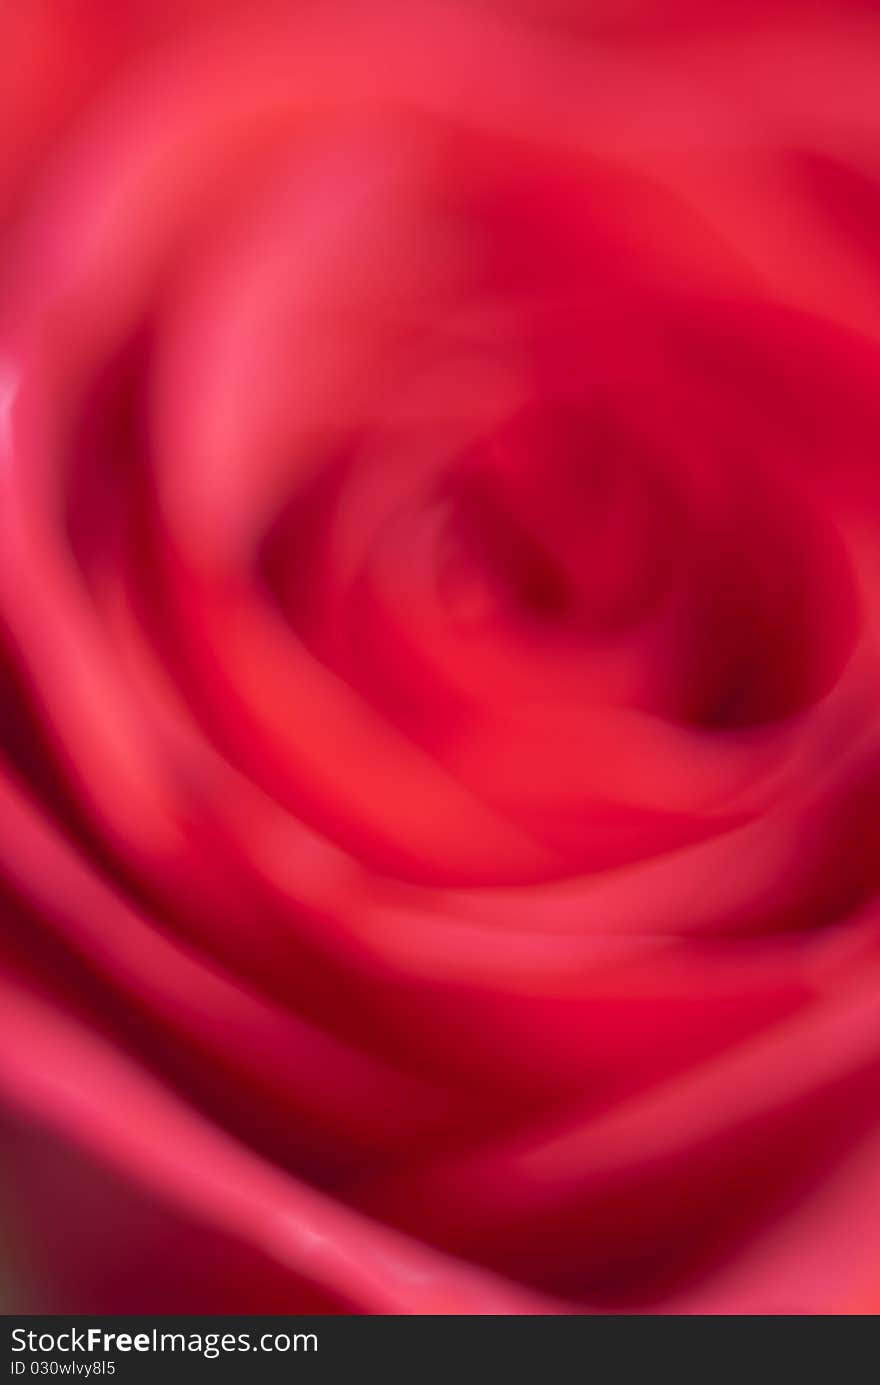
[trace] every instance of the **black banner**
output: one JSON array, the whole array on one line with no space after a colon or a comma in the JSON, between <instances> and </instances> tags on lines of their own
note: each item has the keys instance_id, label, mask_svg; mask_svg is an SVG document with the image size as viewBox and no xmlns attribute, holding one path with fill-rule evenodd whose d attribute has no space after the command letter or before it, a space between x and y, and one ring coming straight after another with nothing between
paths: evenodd
<instances>
[{"instance_id":1,"label":"black banner","mask_svg":"<svg viewBox=\"0 0 880 1385\"><path fill-rule=\"evenodd\" d=\"M721 1341L738 1351L740 1365L761 1357L741 1319L607 1316L529 1317L373 1317L362 1316L242 1317L33 1317L6 1317L4 1358L0 1371L10 1381L94 1381L136 1385L168 1382L381 1379L394 1367L405 1369L407 1378L476 1376L492 1379L513 1367L549 1381L643 1378L648 1370L679 1368L689 1356L708 1369ZM790 1365L808 1349L816 1366L816 1331L798 1318L795 1332L783 1329L777 1339ZM854 1380L877 1369L869 1354L848 1355L847 1378ZM842 1360L839 1345L829 1365Z\"/></svg>"}]
</instances>

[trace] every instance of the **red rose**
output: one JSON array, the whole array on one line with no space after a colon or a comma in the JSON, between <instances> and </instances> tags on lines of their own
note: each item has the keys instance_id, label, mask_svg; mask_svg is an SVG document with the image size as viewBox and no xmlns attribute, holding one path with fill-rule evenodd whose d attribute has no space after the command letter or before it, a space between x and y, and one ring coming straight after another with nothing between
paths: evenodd
<instances>
[{"instance_id":1,"label":"red rose","mask_svg":"<svg viewBox=\"0 0 880 1385\"><path fill-rule=\"evenodd\" d=\"M33 28L11 14L29 81L13 84L2 158L0 581L0 866L4 1132L18 1207L11 1233L16 1306L34 1311L629 1312L869 1312L878 1307L880 732L880 388L880 21L859 4L673 4L661 25L648 6L427 3L126 6L54 2Z\"/></svg>"}]
</instances>

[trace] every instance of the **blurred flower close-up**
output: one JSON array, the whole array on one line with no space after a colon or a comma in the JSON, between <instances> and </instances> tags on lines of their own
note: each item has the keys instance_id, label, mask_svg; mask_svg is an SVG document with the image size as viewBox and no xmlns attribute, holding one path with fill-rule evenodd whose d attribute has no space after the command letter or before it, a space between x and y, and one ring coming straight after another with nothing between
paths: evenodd
<instances>
[{"instance_id":1,"label":"blurred flower close-up","mask_svg":"<svg viewBox=\"0 0 880 1385\"><path fill-rule=\"evenodd\" d=\"M0 15L0 1308L18 1313L873 1315L880 1312L880 6L857 0L6 0Z\"/></svg>"}]
</instances>

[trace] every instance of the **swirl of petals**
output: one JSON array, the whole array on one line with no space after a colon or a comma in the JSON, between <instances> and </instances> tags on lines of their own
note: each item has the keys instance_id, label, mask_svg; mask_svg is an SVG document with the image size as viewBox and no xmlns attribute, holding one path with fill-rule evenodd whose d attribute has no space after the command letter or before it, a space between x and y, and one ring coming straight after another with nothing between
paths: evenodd
<instances>
[{"instance_id":1,"label":"swirl of petals","mask_svg":"<svg viewBox=\"0 0 880 1385\"><path fill-rule=\"evenodd\" d=\"M878 19L860 5L673 6L661 35L642 6L511 3L223 4L209 17L195 0L178 21L162 6L149 44L120 33L83 62L25 133L32 158L82 90L99 90L11 212L0 306L0 987L9 1036L0 1059L0 1095L42 1138L63 1140L200 1235L210 1230L259 1263L283 1303L373 1313L871 1312L879 1271L866 1246L877 1215L880 508L875 456L880 416Z\"/></svg>"}]
</instances>

